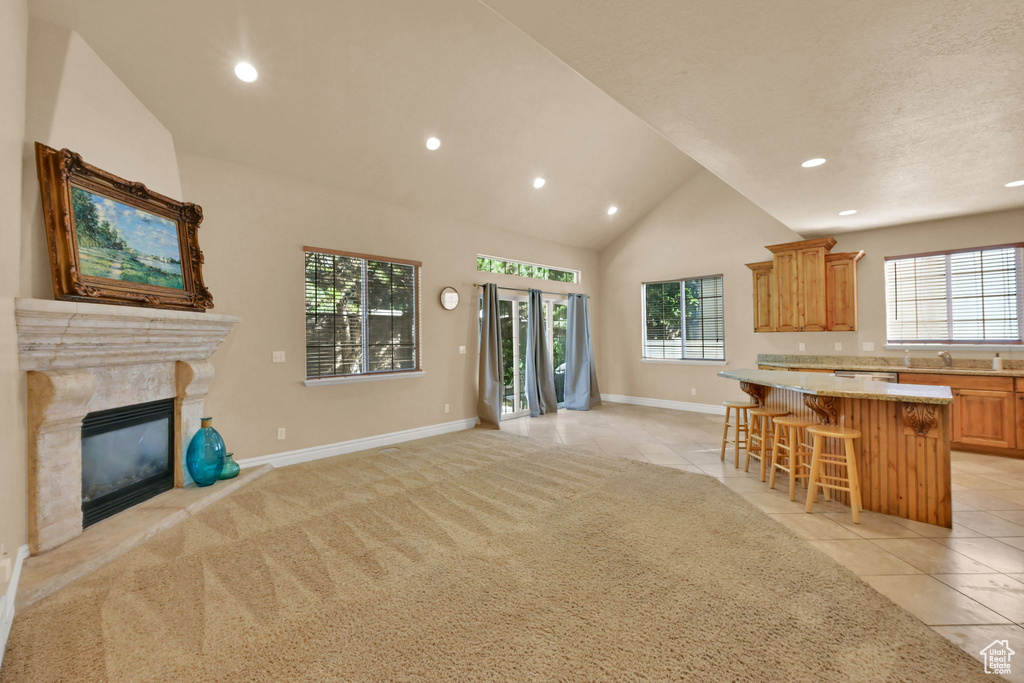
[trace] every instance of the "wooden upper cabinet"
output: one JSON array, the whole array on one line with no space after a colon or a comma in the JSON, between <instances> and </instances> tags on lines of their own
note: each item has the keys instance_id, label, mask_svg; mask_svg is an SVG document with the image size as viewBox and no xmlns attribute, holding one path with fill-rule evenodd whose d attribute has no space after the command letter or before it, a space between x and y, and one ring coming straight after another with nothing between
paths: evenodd
<instances>
[{"instance_id":1,"label":"wooden upper cabinet","mask_svg":"<svg viewBox=\"0 0 1024 683\"><path fill-rule=\"evenodd\" d=\"M857 281L856 264L863 255L863 251L859 253L830 253L825 258L826 329L830 331L857 331Z\"/></svg>"},{"instance_id":2,"label":"wooden upper cabinet","mask_svg":"<svg viewBox=\"0 0 1024 683\"><path fill-rule=\"evenodd\" d=\"M773 272L773 261L768 261L749 265L753 273L753 285L754 297L753 301L754 315L754 332L770 332L775 330L776 324L774 319Z\"/></svg>"},{"instance_id":3,"label":"wooden upper cabinet","mask_svg":"<svg viewBox=\"0 0 1024 683\"><path fill-rule=\"evenodd\" d=\"M773 253L773 261L746 264L753 272L754 332L833 331L849 331L857 329L857 293L856 264L864 253L829 253L836 242L834 238L826 237L765 247Z\"/></svg>"}]
</instances>

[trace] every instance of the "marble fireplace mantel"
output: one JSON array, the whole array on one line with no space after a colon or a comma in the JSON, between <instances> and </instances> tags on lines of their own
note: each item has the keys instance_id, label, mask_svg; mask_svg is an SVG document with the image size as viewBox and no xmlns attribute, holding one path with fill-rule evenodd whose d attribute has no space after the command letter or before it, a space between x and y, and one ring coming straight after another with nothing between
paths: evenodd
<instances>
[{"instance_id":1,"label":"marble fireplace mantel","mask_svg":"<svg viewBox=\"0 0 1024 683\"><path fill-rule=\"evenodd\" d=\"M204 313L33 299L16 299L16 307L20 368L27 373L29 452L29 541L33 555L52 549L82 533L81 488L81 424L89 412L172 398L175 402L175 486L191 483L184 466L184 450L199 424L213 369L208 360L238 322L238 317Z\"/></svg>"}]
</instances>

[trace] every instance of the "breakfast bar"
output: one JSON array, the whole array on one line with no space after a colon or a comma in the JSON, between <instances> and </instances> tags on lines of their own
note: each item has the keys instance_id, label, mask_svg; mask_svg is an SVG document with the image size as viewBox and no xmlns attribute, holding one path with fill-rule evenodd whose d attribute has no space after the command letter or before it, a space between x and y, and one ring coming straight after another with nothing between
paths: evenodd
<instances>
[{"instance_id":1,"label":"breakfast bar","mask_svg":"<svg viewBox=\"0 0 1024 683\"><path fill-rule=\"evenodd\" d=\"M863 509L946 527L952 527L950 463L950 408L953 398L949 387L902 384L841 377L811 372L781 372L769 370L739 369L719 372L720 377L739 381L741 389L761 406L816 420L820 424L841 426L859 430L863 436L857 440L856 449ZM839 495L836 499L849 505L848 495Z\"/></svg>"}]
</instances>

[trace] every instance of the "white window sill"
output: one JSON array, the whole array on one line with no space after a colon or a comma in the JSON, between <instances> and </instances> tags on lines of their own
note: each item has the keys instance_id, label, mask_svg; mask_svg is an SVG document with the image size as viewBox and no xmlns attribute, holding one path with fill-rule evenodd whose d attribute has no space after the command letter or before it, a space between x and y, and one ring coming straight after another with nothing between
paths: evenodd
<instances>
[{"instance_id":1,"label":"white window sill","mask_svg":"<svg viewBox=\"0 0 1024 683\"><path fill-rule=\"evenodd\" d=\"M426 374L425 371L419 370L415 371L407 371L384 373L371 373L356 375L303 380L303 384L308 387L313 387L376 381L381 381L421 377Z\"/></svg>"},{"instance_id":2,"label":"white window sill","mask_svg":"<svg viewBox=\"0 0 1024 683\"><path fill-rule=\"evenodd\" d=\"M725 365L727 361L723 360L686 359L667 359L645 358L641 358L641 363L654 364L696 365Z\"/></svg>"},{"instance_id":3,"label":"white window sill","mask_svg":"<svg viewBox=\"0 0 1024 683\"><path fill-rule=\"evenodd\" d=\"M915 344L886 343L884 348L888 350L901 350L908 349L912 351L944 350L967 351L993 351L1016 352L1024 350L1024 344L1020 343L990 344L951 344L947 343Z\"/></svg>"}]
</instances>

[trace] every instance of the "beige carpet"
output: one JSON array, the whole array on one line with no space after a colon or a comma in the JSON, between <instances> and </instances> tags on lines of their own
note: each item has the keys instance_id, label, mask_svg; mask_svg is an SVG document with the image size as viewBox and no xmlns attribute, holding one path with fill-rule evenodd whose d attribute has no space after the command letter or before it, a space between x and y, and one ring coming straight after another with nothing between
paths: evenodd
<instances>
[{"instance_id":1,"label":"beige carpet","mask_svg":"<svg viewBox=\"0 0 1024 683\"><path fill-rule=\"evenodd\" d=\"M971 658L712 478L480 430L406 443L391 452L374 451L277 470L15 617L0 681L138 681L591 680L849 680L992 681Z\"/></svg>"}]
</instances>

